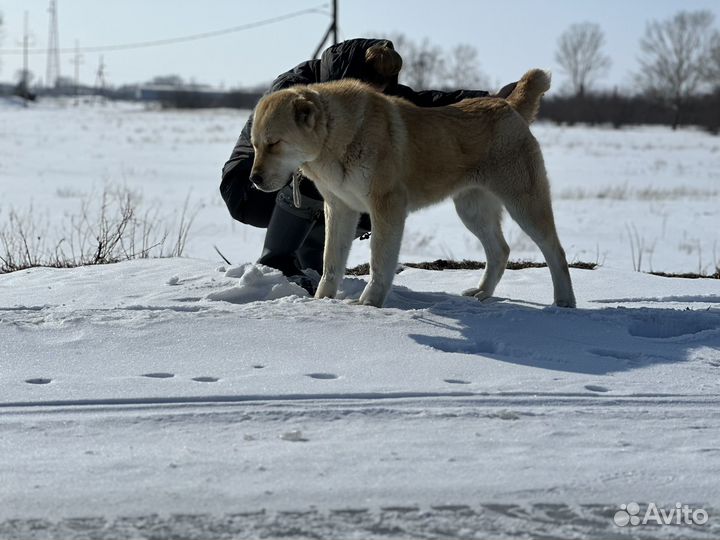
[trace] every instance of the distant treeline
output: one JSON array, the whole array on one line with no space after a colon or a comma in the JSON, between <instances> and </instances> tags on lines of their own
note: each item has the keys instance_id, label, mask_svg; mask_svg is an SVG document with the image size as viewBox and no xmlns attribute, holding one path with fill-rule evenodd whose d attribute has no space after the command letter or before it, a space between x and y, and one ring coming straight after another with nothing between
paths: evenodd
<instances>
[{"instance_id":1,"label":"distant treeline","mask_svg":"<svg viewBox=\"0 0 720 540\"><path fill-rule=\"evenodd\" d=\"M629 125L665 125L672 126L677 119L679 125L698 126L714 134L720 133L720 88L711 94L690 97L682 104L682 108L679 112L674 105L644 96L628 96L616 93L594 93L581 96L546 96L541 103L539 118L556 123L569 125L580 124L596 125L601 124L611 125L617 128Z\"/></svg>"},{"instance_id":2,"label":"distant treeline","mask_svg":"<svg viewBox=\"0 0 720 540\"><path fill-rule=\"evenodd\" d=\"M253 90L242 90L220 91L196 90L189 88L166 88L140 87L137 96L141 101L158 102L165 108L186 109L221 108L252 109L261 97L261 92Z\"/></svg>"},{"instance_id":3,"label":"distant treeline","mask_svg":"<svg viewBox=\"0 0 720 540\"><path fill-rule=\"evenodd\" d=\"M159 104L162 108L192 109L211 108L223 108L252 109L260 98L263 92L254 89L242 90L216 91L186 87L173 87L160 88L149 86L131 85L102 89L86 86L64 86L53 88L36 87L32 89L32 94L25 92L16 85L0 84L0 96L15 96L27 99L54 97L98 97L111 100L136 101Z\"/></svg>"},{"instance_id":4,"label":"distant treeline","mask_svg":"<svg viewBox=\"0 0 720 540\"><path fill-rule=\"evenodd\" d=\"M556 123L569 125L580 124L598 125L603 124L618 128L629 125L663 125L672 126L677 119L679 125L698 126L714 134L720 133L720 89L713 94L690 97L683 105L678 119L674 105L643 96L628 96L616 93L587 93L582 96L547 96L543 99L538 118ZM261 92L243 91L217 92L194 92L190 90L167 91L158 96L144 95L144 99L159 102L163 107L185 109L219 107L246 109L252 109L261 96Z\"/></svg>"},{"instance_id":5,"label":"distant treeline","mask_svg":"<svg viewBox=\"0 0 720 540\"><path fill-rule=\"evenodd\" d=\"M595 125L610 125L618 128L630 125L673 125L678 113L672 104L645 96L630 96L616 93L587 93L582 96L545 96L540 106L539 119L566 125L582 124ZM212 91L184 88L156 90L131 85L102 91L89 87L80 87L78 93L82 96L100 96L113 100L133 100L159 104L162 108L187 109L218 108L252 109L263 94L257 89L247 90ZM720 88L711 94L691 97L683 104L678 120L679 125L699 127L713 134L720 134ZM38 97L63 96L75 96L75 88L55 89L37 88ZM0 85L0 94L11 95L13 89L10 85Z\"/></svg>"}]
</instances>

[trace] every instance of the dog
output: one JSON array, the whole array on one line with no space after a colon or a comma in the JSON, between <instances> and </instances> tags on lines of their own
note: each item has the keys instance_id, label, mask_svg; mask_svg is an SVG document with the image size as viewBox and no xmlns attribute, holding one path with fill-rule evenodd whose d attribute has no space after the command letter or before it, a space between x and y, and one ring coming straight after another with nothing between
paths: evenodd
<instances>
[{"instance_id":1,"label":"dog","mask_svg":"<svg viewBox=\"0 0 720 540\"><path fill-rule=\"evenodd\" d=\"M326 233L323 270L315 298L334 297L346 271L346 264L360 214L369 213L372 225L370 279L357 303L381 307L390 291L396 270L405 220L408 213L451 197L463 224L482 242L488 262L479 285L461 293L482 300L491 297L505 270L510 250L500 229L503 207L539 247L549 267L553 283L555 306L572 307L576 304L566 258L555 228L549 185L540 146L528 128L538 112L540 99L550 86L550 74L538 69L527 71L507 99L492 97L469 99L444 107L422 108L396 97L388 96L357 80L345 80L292 87L263 96L256 106L251 134L255 157L249 181L266 193L282 189L296 169L314 182L325 201Z\"/></svg>"}]
</instances>

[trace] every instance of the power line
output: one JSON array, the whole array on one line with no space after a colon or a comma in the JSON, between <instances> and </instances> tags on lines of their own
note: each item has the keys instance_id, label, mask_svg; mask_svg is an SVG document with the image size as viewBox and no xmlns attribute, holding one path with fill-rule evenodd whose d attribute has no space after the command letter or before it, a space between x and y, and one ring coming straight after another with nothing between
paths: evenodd
<instances>
[{"instance_id":1,"label":"power line","mask_svg":"<svg viewBox=\"0 0 720 540\"><path fill-rule=\"evenodd\" d=\"M304 15L314 13L328 14L321 8L327 8L327 3L318 6L246 24L214 31L207 32L172 38L115 45L96 46L84 47L80 49L72 48L60 48L55 50L59 54L69 54L102 52L137 49L168 45L210 38L243 31L272 24ZM24 54L24 49L0 49L0 55ZM39 49L27 49L26 54L47 54L47 50Z\"/></svg>"}]
</instances>

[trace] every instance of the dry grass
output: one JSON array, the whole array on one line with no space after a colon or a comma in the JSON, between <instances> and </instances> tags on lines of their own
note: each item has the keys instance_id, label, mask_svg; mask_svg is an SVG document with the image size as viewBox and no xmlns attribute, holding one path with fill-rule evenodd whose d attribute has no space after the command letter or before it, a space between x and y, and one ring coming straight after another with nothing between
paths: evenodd
<instances>
[{"instance_id":1,"label":"dry grass","mask_svg":"<svg viewBox=\"0 0 720 540\"><path fill-rule=\"evenodd\" d=\"M127 260L144 258L182 256L192 224L199 208L189 208L189 196L185 202L178 223L173 231L161 216L159 207L155 206L142 210L141 197L127 188L115 191L106 189L100 196L89 195L81 201L79 212L67 217L60 227L54 227L37 215L31 207L23 213L11 208L8 212L6 221L0 228L0 274L40 266L63 268L111 263Z\"/></svg>"},{"instance_id":2,"label":"dry grass","mask_svg":"<svg viewBox=\"0 0 720 540\"><path fill-rule=\"evenodd\" d=\"M651 271L646 273L657 276L671 278L699 279L720 279L720 267L718 267L715 272L711 274L691 273L679 273L657 272Z\"/></svg>"},{"instance_id":3,"label":"dry grass","mask_svg":"<svg viewBox=\"0 0 720 540\"><path fill-rule=\"evenodd\" d=\"M596 190L581 188L569 188L556 193L554 198L566 200L579 200L594 199L619 201L624 200L655 201L682 200L703 200L720 196L720 191L716 189L708 189L683 186L668 188L658 188L651 186L637 188L631 187L627 184L602 187Z\"/></svg>"},{"instance_id":4,"label":"dry grass","mask_svg":"<svg viewBox=\"0 0 720 540\"><path fill-rule=\"evenodd\" d=\"M486 263L482 261L472 261L468 260L458 261L439 259L431 262L411 263L405 263L401 265L400 272L405 268L416 268L435 271L452 270L476 270L486 268ZM717 267L714 273L710 274L702 273L679 273L657 272L650 271L645 273L657 276L672 278L701 279L720 279L720 267ZM512 270L519 270L529 268L542 268L547 267L547 263L541 263L529 261L509 261L507 264L507 269ZM369 264L365 263L346 270L347 275L361 276L369 275ZM571 268L586 270L594 270L600 266L599 264L586 262L575 262L567 265Z\"/></svg>"},{"instance_id":5,"label":"dry grass","mask_svg":"<svg viewBox=\"0 0 720 540\"><path fill-rule=\"evenodd\" d=\"M450 270L470 270L485 269L486 263L482 261L472 261L468 260L458 261L439 259L431 262L411 263L402 263L401 270L405 268L415 268L435 271ZM528 268L542 268L547 267L547 263L541 263L529 261L509 261L506 268L510 270L518 270ZM346 273L349 275L361 276L369 274L369 264L365 263L352 268L347 269ZM588 270L593 270L599 266L595 263L577 262L568 265L572 268Z\"/></svg>"}]
</instances>

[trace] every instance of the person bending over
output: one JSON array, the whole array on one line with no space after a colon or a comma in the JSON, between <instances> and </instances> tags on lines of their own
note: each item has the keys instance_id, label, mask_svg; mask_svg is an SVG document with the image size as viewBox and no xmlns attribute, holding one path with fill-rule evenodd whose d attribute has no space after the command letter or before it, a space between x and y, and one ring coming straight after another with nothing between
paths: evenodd
<instances>
[{"instance_id":1,"label":"person bending over","mask_svg":"<svg viewBox=\"0 0 720 540\"><path fill-rule=\"evenodd\" d=\"M276 193L266 193L255 189L249 179L254 159L254 152L250 136L253 118L251 113L229 158L223 167L220 192L232 217L245 224L267 229L261 256L257 262L278 269L291 280L301 285L313 294L314 282L303 270L310 269L322 274L324 232L323 199L312 182L303 178L299 172L288 179L288 185ZM458 90L447 92L436 90L416 91L397 82L402 65L402 59L389 40L371 39L352 39L332 46L325 50L319 59L307 61L280 75L274 80L268 93L293 86L351 78L366 82L385 94L403 98L421 107L432 107L449 105L467 98L486 97L490 93L479 90ZM370 231L369 216L363 215L359 222L356 238ZM512 83L500 90L496 96L507 97L516 85Z\"/></svg>"}]
</instances>

